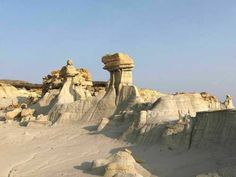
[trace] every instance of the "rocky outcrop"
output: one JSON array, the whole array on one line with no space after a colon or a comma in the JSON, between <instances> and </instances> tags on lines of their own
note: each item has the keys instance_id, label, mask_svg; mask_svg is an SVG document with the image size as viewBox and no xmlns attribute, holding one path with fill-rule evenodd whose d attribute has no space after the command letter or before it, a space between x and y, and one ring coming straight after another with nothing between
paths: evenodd
<instances>
[{"instance_id":1,"label":"rocky outcrop","mask_svg":"<svg viewBox=\"0 0 236 177\"><path fill-rule=\"evenodd\" d=\"M5 118L7 121L11 121L14 120L21 115L22 109L21 108L17 108L13 110L6 113Z\"/></svg>"},{"instance_id":2,"label":"rocky outcrop","mask_svg":"<svg viewBox=\"0 0 236 177\"><path fill-rule=\"evenodd\" d=\"M223 111L203 112L198 113L195 119L193 119L193 125L191 134L192 134L191 138L190 147L202 147L217 146L232 147L236 147L236 138L235 140L236 134L236 110L221 110Z\"/></svg>"},{"instance_id":3,"label":"rocky outcrop","mask_svg":"<svg viewBox=\"0 0 236 177\"><path fill-rule=\"evenodd\" d=\"M225 105L223 106L227 109L234 109L235 108L233 102L232 97L230 95L226 95L226 99L223 104Z\"/></svg>"},{"instance_id":4,"label":"rocky outcrop","mask_svg":"<svg viewBox=\"0 0 236 177\"><path fill-rule=\"evenodd\" d=\"M182 148L182 149L201 148L207 148L224 147L224 149L232 149L236 147L236 130L235 132L236 126L236 110L220 110L222 111L199 112L195 118L189 118L188 121L182 122L178 122L171 127L166 127L162 137L162 144L169 147L173 149L177 149Z\"/></svg>"},{"instance_id":5,"label":"rocky outcrop","mask_svg":"<svg viewBox=\"0 0 236 177\"><path fill-rule=\"evenodd\" d=\"M99 122L104 117L110 118L114 115L121 111L128 109L134 105L138 103L140 98L138 90L132 83L132 70L134 66L133 61L127 55L118 53L113 55L108 55L102 58L102 60L105 65L104 69L108 70L111 76L105 93L103 92L104 95L100 94L89 94L88 89L75 83L75 78L78 78L76 73L70 74L69 75L65 74L66 79L60 92L58 96L58 101L54 108L50 112L49 116L51 121L53 122L64 119L65 120L80 120L95 121ZM71 69L69 70L75 71L75 69ZM73 66L69 65L70 69ZM74 110L76 106L77 110ZM66 112L62 112L63 109ZM63 73L67 70L64 68L65 71Z\"/></svg>"},{"instance_id":6,"label":"rocky outcrop","mask_svg":"<svg viewBox=\"0 0 236 177\"><path fill-rule=\"evenodd\" d=\"M127 129L124 133L124 136L128 136L135 131L136 137L146 135L156 129L160 132L166 123L170 122L174 123L179 122L181 117L190 116L195 117L197 112L206 111L210 111L235 108L231 97L227 95L225 102L221 103L217 98L206 93L187 93L165 94L152 90L144 89L138 89L133 84L132 72L134 67L134 61L127 54L119 53L103 56L102 61L104 64L104 69L110 72L110 78L108 83L100 82L96 83L92 81L91 74L85 69L78 69L73 65L73 61L69 59L66 64L60 70L54 71L49 75L43 79L43 91L42 98L35 104L29 107L35 110L35 117L41 114L48 115L49 119L54 123L58 121L63 122L76 121L80 120L102 122L99 131L103 129L115 120L128 120ZM175 132L181 131L185 125L179 124L175 126L169 126L169 130ZM102 121L105 116L107 119Z\"/></svg>"},{"instance_id":7,"label":"rocky outcrop","mask_svg":"<svg viewBox=\"0 0 236 177\"><path fill-rule=\"evenodd\" d=\"M52 71L51 74L43 78L43 94L47 93L50 90L57 89L61 89L68 78L73 78L73 84L78 85L76 86L80 85L86 88L93 85L92 81L92 77L88 70L87 70L83 68L75 68L71 59L68 59L66 66L64 66L59 70Z\"/></svg>"},{"instance_id":8,"label":"rocky outcrop","mask_svg":"<svg viewBox=\"0 0 236 177\"><path fill-rule=\"evenodd\" d=\"M134 123L125 123L129 125L126 130L122 130L123 132L123 139L133 142L154 143L160 141L161 138L166 126L168 126L169 133L177 134L185 129L190 126L189 117L195 117L198 112L206 111L225 110L228 108L224 105L227 103L232 108L234 107L231 98L230 100L228 96L224 103L219 102L216 97L210 95L204 92L205 93L178 93L171 95L166 94L157 99L154 103L149 102L139 103L131 109L133 116L131 114L129 120ZM124 115L119 118L124 120ZM187 142L185 137L184 141Z\"/></svg>"},{"instance_id":9,"label":"rocky outcrop","mask_svg":"<svg viewBox=\"0 0 236 177\"><path fill-rule=\"evenodd\" d=\"M57 98L59 94L60 90L58 89L51 89L53 90L48 90L48 92L44 94L42 98L41 99L40 98L38 102L31 106L32 109L36 109L35 110L36 115L41 115L39 114L47 115L49 112L57 102Z\"/></svg>"},{"instance_id":10,"label":"rocky outcrop","mask_svg":"<svg viewBox=\"0 0 236 177\"><path fill-rule=\"evenodd\" d=\"M92 170L96 170L98 168L104 168L105 172L104 177L150 177L151 175L150 173L139 164L137 163L131 154L132 154L132 152L126 149L121 151L111 156L106 159L95 160L93 163L92 168Z\"/></svg>"},{"instance_id":11,"label":"rocky outcrop","mask_svg":"<svg viewBox=\"0 0 236 177\"><path fill-rule=\"evenodd\" d=\"M60 75L63 79L62 87L58 96L58 100L57 104L64 104L71 103L77 100L81 100L86 99L89 97L91 97L91 93L86 89L87 87L92 85L92 83L93 82L84 80L89 78L90 77L86 77L85 73L79 73L79 72L73 65L72 59L71 61L70 58L67 62L67 65L63 67L60 71Z\"/></svg>"},{"instance_id":12,"label":"rocky outcrop","mask_svg":"<svg viewBox=\"0 0 236 177\"><path fill-rule=\"evenodd\" d=\"M151 103L153 103L161 97L168 95L163 93L162 93L158 91L150 89L138 88L139 93L141 98L142 98L145 103L153 104Z\"/></svg>"},{"instance_id":13,"label":"rocky outcrop","mask_svg":"<svg viewBox=\"0 0 236 177\"><path fill-rule=\"evenodd\" d=\"M114 90L116 95L116 104L118 104L118 99L121 93L123 86L128 86L126 87L133 86L133 84L132 71L134 67L134 61L128 55L121 53L114 53L116 54L108 55L107 55L102 58L102 62L105 64L104 69L109 71L110 73L110 77L108 89L108 92Z\"/></svg>"},{"instance_id":14,"label":"rocky outcrop","mask_svg":"<svg viewBox=\"0 0 236 177\"><path fill-rule=\"evenodd\" d=\"M18 89L13 86L8 84L0 83L0 109L5 109L10 106L14 107L21 104L25 102L29 104L37 100L40 96L38 92L25 90L26 89Z\"/></svg>"},{"instance_id":15,"label":"rocky outcrop","mask_svg":"<svg viewBox=\"0 0 236 177\"><path fill-rule=\"evenodd\" d=\"M25 81L17 80L12 80L2 79L1 78L0 83L2 83L6 84L11 85L19 89L23 89L24 88L28 90L33 90L31 89L39 90L39 92L42 88L42 84L38 84L30 83Z\"/></svg>"},{"instance_id":16,"label":"rocky outcrop","mask_svg":"<svg viewBox=\"0 0 236 177\"><path fill-rule=\"evenodd\" d=\"M197 112L205 111L209 111L225 109L227 108L221 102L217 100L217 98L207 93L176 93L178 94L171 95L167 95L160 98L154 103L152 108L151 111L152 111L154 116L149 120L152 121L174 121L179 119L179 113L183 116L187 114L192 115L190 116L195 117ZM231 108L233 108L233 106L231 103Z\"/></svg>"}]
</instances>

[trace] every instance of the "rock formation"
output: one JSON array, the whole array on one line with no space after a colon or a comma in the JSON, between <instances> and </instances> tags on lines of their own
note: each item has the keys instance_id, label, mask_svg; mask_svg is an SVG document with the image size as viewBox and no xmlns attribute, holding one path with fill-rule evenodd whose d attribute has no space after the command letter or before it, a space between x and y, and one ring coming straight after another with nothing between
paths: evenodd
<instances>
[{"instance_id":1,"label":"rock formation","mask_svg":"<svg viewBox=\"0 0 236 177\"><path fill-rule=\"evenodd\" d=\"M233 101L230 95L226 95L226 99L224 103L223 103L226 109L234 109L234 106Z\"/></svg>"},{"instance_id":2,"label":"rock formation","mask_svg":"<svg viewBox=\"0 0 236 177\"><path fill-rule=\"evenodd\" d=\"M0 83L0 121L8 123L16 120L22 126L36 127L49 126L56 124L60 125L89 122L98 128L96 133L114 133L117 138L132 143L155 144L165 150L178 150L205 149L224 148L224 150L229 150L234 151L236 146L236 113L231 96L227 95L226 100L222 103L215 97L205 92L199 93L186 93L164 94L154 90L144 89L138 89L133 83L132 73L134 66L134 61L128 55L120 53L116 53L102 57L102 61L104 65L104 69L109 72L110 78L108 82L93 82L91 74L85 69L75 67L71 59L59 70L54 71L49 75L43 78L42 91L41 96L37 85L21 83L16 88L8 84ZM148 177L152 175L135 161L130 151L126 149L119 152L105 159L97 160L93 161L93 170L104 168L104 177ZM221 176L225 170L220 169L216 172L198 176ZM235 167L229 167L230 174L233 174ZM28 91L20 86L29 86Z\"/></svg>"},{"instance_id":3,"label":"rock formation","mask_svg":"<svg viewBox=\"0 0 236 177\"><path fill-rule=\"evenodd\" d=\"M150 177L151 175L150 173L139 164L138 164L132 156L132 152L126 149L121 151L111 156L106 159L95 160L93 163L92 168L92 170L95 170L102 167L106 170L105 171L104 177Z\"/></svg>"},{"instance_id":4,"label":"rock formation","mask_svg":"<svg viewBox=\"0 0 236 177\"><path fill-rule=\"evenodd\" d=\"M33 101L37 101L40 96L38 92L33 90L18 89L11 85L3 83L0 83L0 109L5 109L10 106L14 106L12 107L19 105L24 102L30 103Z\"/></svg>"},{"instance_id":5,"label":"rock formation","mask_svg":"<svg viewBox=\"0 0 236 177\"><path fill-rule=\"evenodd\" d=\"M41 99L35 105L30 105L30 109L35 110L34 115L36 117L42 114L46 116L48 115L48 119L54 123L60 120L61 123L65 122L82 121L93 121L99 123L98 131L103 130L106 126L115 125L117 120L125 120L127 129L122 136L127 138L134 133L139 135L135 137L143 136L156 129L159 131L161 126L169 122L180 122L175 126L169 128L170 132L181 131L185 126L185 121L179 120L187 116L195 117L197 112L230 109L234 108L233 102L231 97L227 94L225 102L221 103L217 98L204 92L200 93L187 93L165 94L156 91L145 89L137 89L133 84L132 72L134 67L134 61L127 54L119 53L103 56L102 61L104 64L104 69L110 72L110 78L107 85L101 82L96 84L100 86L95 86L90 73L85 69L78 69L73 65L73 61L69 58L66 64L59 70L54 71L43 79L43 91ZM107 86L105 91L104 85Z\"/></svg>"},{"instance_id":6,"label":"rock formation","mask_svg":"<svg viewBox=\"0 0 236 177\"><path fill-rule=\"evenodd\" d=\"M108 89L112 89L115 88L115 92L117 97L119 96L123 86L132 86L133 84L132 71L134 67L134 61L128 55L121 53L117 53L112 55L107 55L102 58L102 62L105 64L104 69L109 71L110 73L110 77Z\"/></svg>"},{"instance_id":7,"label":"rock formation","mask_svg":"<svg viewBox=\"0 0 236 177\"><path fill-rule=\"evenodd\" d=\"M74 82L74 84L81 85L85 87L88 87L93 85L92 82L92 77L90 73L86 69L82 68L78 68L78 69L74 67L73 62L71 59L68 59L66 66L62 67L60 70L56 70L51 72L51 75L47 75L47 76L43 78L43 94L47 93L50 90L57 89L61 89L68 78L73 78Z\"/></svg>"},{"instance_id":8,"label":"rock formation","mask_svg":"<svg viewBox=\"0 0 236 177\"><path fill-rule=\"evenodd\" d=\"M13 110L6 113L5 118L7 121L13 121L14 120L21 115L22 109L21 108L17 108Z\"/></svg>"},{"instance_id":9,"label":"rock formation","mask_svg":"<svg viewBox=\"0 0 236 177\"><path fill-rule=\"evenodd\" d=\"M44 92L48 93L48 87L49 89L53 89L55 88L60 89L60 94L59 92L57 104L62 104L71 103L77 100L82 99L86 99L91 96L91 94L87 89L88 86L92 86L92 82L90 74L84 69L76 69L73 64L73 60L69 59L66 66L62 67L63 68L59 71L52 72L52 76L47 76L44 80Z\"/></svg>"},{"instance_id":10,"label":"rock formation","mask_svg":"<svg viewBox=\"0 0 236 177\"><path fill-rule=\"evenodd\" d=\"M82 96L84 92L85 88L81 87L75 87L73 86L76 74L70 75L63 74L67 76L62 88L58 97L58 101L59 105L54 107L50 112L49 117L54 122L59 119L70 120L76 120L83 119L89 121L93 120L99 122L104 117L109 118L116 114L122 110L128 109L139 102L140 102L140 98L138 90L132 83L132 70L134 66L133 60L126 55L125 54L117 53L118 54L108 55L102 58L102 60L105 65L104 69L108 70L110 73L110 79L104 97L102 94L101 98L99 95L93 94ZM78 99L75 99L73 96L74 91L77 91ZM66 101L62 99L60 98L66 98ZM72 65L67 65L71 68ZM84 97L88 98L90 99L84 99ZM67 70L64 67L63 70ZM70 69L74 71L74 69Z\"/></svg>"}]
</instances>

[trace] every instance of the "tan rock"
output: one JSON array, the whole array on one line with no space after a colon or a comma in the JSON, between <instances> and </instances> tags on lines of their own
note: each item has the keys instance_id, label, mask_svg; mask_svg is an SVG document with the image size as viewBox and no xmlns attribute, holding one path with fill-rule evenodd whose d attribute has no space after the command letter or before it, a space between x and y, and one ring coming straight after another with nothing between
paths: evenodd
<instances>
[{"instance_id":1,"label":"tan rock","mask_svg":"<svg viewBox=\"0 0 236 177\"><path fill-rule=\"evenodd\" d=\"M21 113L21 117L33 116L33 115L35 111L34 109L26 108L28 109L23 109Z\"/></svg>"},{"instance_id":2,"label":"tan rock","mask_svg":"<svg viewBox=\"0 0 236 177\"><path fill-rule=\"evenodd\" d=\"M41 114L37 116L36 120L40 122L47 122L48 120L48 116L46 116L42 114Z\"/></svg>"},{"instance_id":3,"label":"tan rock","mask_svg":"<svg viewBox=\"0 0 236 177\"><path fill-rule=\"evenodd\" d=\"M21 115L22 108L21 110L21 108L17 108L12 111L7 112L5 118L7 120L13 120L17 117Z\"/></svg>"},{"instance_id":4,"label":"tan rock","mask_svg":"<svg viewBox=\"0 0 236 177\"><path fill-rule=\"evenodd\" d=\"M152 111L152 115L150 119L149 120L153 122L157 123L161 121L172 121L179 120L179 118L186 115L190 115L191 117L195 117L197 112L208 111L217 110L221 110L222 108L222 103L215 97L204 92L202 93L177 93L172 95L168 95L160 97L153 105L151 111Z\"/></svg>"},{"instance_id":5,"label":"tan rock","mask_svg":"<svg viewBox=\"0 0 236 177\"><path fill-rule=\"evenodd\" d=\"M226 99L224 103L223 104L225 105L226 109L234 109L234 106L232 98L230 95L226 95Z\"/></svg>"},{"instance_id":6,"label":"tan rock","mask_svg":"<svg viewBox=\"0 0 236 177\"><path fill-rule=\"evenodd\" d=\"M92 81L92 76L90 72L86 69L82 68L80 68L76 70L78 71L80 76L86 80L84 81Z\"/></svg>"},{"instance_id":7,"label":"tan rock","mask_svg":"<svg viewBox=\"0 0 236 177\"><path fill-rule=\"evenodd\" d=\"M105 64L104 69L109 71L110 73L110 79L108 88L112 89L114 87L116 91L116 94L119 95L119 93L124 85L132 85L133 83L132 75L132 71L134 67L134 62L127 54L119 53L114 53L116 54L108 55L107 55L102 58L102 62Z\"/></svg>"},{"instance_id":8,"label":"tan rock","mask_svg":"<svg viewBox=\"0 0 236 177\"><path fill-rule=\"evenodd\" d=\"M67 65L62 68L60 72L60 76L65 78L68 77L74 77L80 73L77 71L77 69L73 66L73 62L70 58L69 60L68 58Z\"/></svg>"},{"instance_id":9,"label":"tan rock","mask_svg":"<svg viewBox=\"0 0 236 177\"><path fill-rule=\"evenodd\" d=\"M66 80L68 77L72 77L73 79L73 84L76 85L82 85L86 88L88 86L92 86L92 77L89 71L83 68L75 68L71 59L70 58L67 62L66 66L62 67L62 69L53 71L52 70L51 74L43 78L43 92L44 94L53 89L61 89L66 81Z\"/></svg>"},{"instance_id":10,"label":"tan rock","mask_svg":"<svg viewBox=\"0 0 236 177\"><path fill-rule=\"evenodd\" d=\"M31 115L23 117L22 116L21 123L25 122L28 123L29 121L36 120L36 117L35 117Z\"/></svg>"},{"instance_id":11,"label":"tan rock","mask_svg":"<svg viewBox=\"0 0 236 177\"><path fill-rule=\"evenodd\" d=\"M97 161L94 161L93 166L93 170L95 166L96 168L103 167L105 168L105 172L104 177L146 177L150 177L151 175L150 173L137 163L136 163L135 159L131 156L132 152L130 150L126 149L121 151L111 156L106 159L102 159Z\"/></svg>"},{"instance_id":12,"label":"tan rock","mask_svg":"<svg viewBox=\"0 0 236 177\"><path fill-rule=\"evenodd\" d=\"M104 69L111 70L111 71L113 70L125 68L133 68L134 66L134 62L127 54L119 53L114 53L116 54L108 55L104 56L102 59L102 61L105 65Z\"/></svg>"},{"instance_id":13,"label":"tan rock","mask_svg":"<svg viewBox=\"0 0 236 177\"><path fill-rule=\"evenodd\" d=\"M106 166L106 171L104 177L112 177L118 173L126 173L130 174L135 173L135 167L133 163L128 161L127 162L125 161L117 161L115 162L109 163L107 167Z\"/></svg>"},{"instance_id":14,"label":"tan rock","mask_svg":"<svg viewBox=\"0 0 236 177\"><path fill-rule=\"evenodd\" d=\"M29 98L33 96L36 93L27 90L25 89L17 89L17 88L13 86L8 84L0 83L0 109L5 109L9 107L15 108L14 107L18 106L23 103L29 101Z\"/></svg>"}]
</instances>

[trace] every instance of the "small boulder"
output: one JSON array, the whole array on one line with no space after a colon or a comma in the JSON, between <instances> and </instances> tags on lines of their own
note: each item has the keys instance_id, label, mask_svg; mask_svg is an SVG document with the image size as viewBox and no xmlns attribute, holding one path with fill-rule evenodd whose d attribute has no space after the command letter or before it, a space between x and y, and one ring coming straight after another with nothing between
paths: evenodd
<instances>
[{"instance_id":1,"label":"small boulder","mask_svg":"<svg viewBox=\"0 0 236 177\"><path fill-rule=\"evenodd\" d=\"M34 114L35 110L36 109L32 109L28 108L27 109L23 109L21 113L21 117L33 116L32 115Z\"/></svg>"},{"instance_id":2,"label":"small boulder","mask_svg":"<svg viewBox=\"0 0 236 177\"><path fill-rule=\"evenodd\" d=\"M12 111L7 112L5 116L5 119L8 120L13 120L18 117L19 117L22 111L22 109L21 108L17 108Z\"/></svg>"},{"instance_id":3,"label":"small boulder","mask_svg":"<svg viewBox=\"0 0 236 177\"><path fill-rule=\"evenodd\" d=\"M151 175L150 173L139 164L136 161L131 154L133 153L130 150L126 149L125 149L105 159L97 160L93 162L92 170L95 169L100 168L104 168L105 172L104 177L150 177Z\"/></svg>"},{"instance_id":4,"label":"small boulder","mask_svg":"<svg viewBox=\"0 0 236 177\"><path fill-rule=\"evenodd\" d=\"M38 116L36 120L40 122L48 122L48 116L46 116L42 114L38 115Z\"/></svg>"}]
</instances>

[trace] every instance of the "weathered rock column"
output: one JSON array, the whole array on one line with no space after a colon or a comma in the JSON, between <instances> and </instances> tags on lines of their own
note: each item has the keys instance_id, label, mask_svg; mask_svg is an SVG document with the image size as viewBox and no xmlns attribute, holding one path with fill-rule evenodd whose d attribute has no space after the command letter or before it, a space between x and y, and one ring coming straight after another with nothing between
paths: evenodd
<instances>
[{"instance_id":1,"label":"weathered rock column","mask_svg":"<svg viewBox=\"0 0 236 177\"><path fill-rule=\"evenodd\" d=\"M110 73L110 78L109 89L113 88L114 86L116 93L117 97L118 96L120 91L121 91L122 86L127 86L133 85L132 72L132 71L134 67L134 61L128 55L121 53L114 53L116 54L108 55L107 55L102 58L102 62L105 64L104 69L109 71Z\"/></svg>"},{"instance_id":2,"label":"weathered rock column","mask_svg":"<svg viewBox=\"0 0 236 177\"><path fill-rule=\"evenodd\" d=\"M70 58L69 60L68 58L67 65L63 67L60 71L60 76L65 79L64 80L63 86L58 97L58 104L62 104L71 103L75 101L75 92L73 88L73 78L79 74L75 67L73 66L73 62Z\"/></svg>"}]
</instances>

